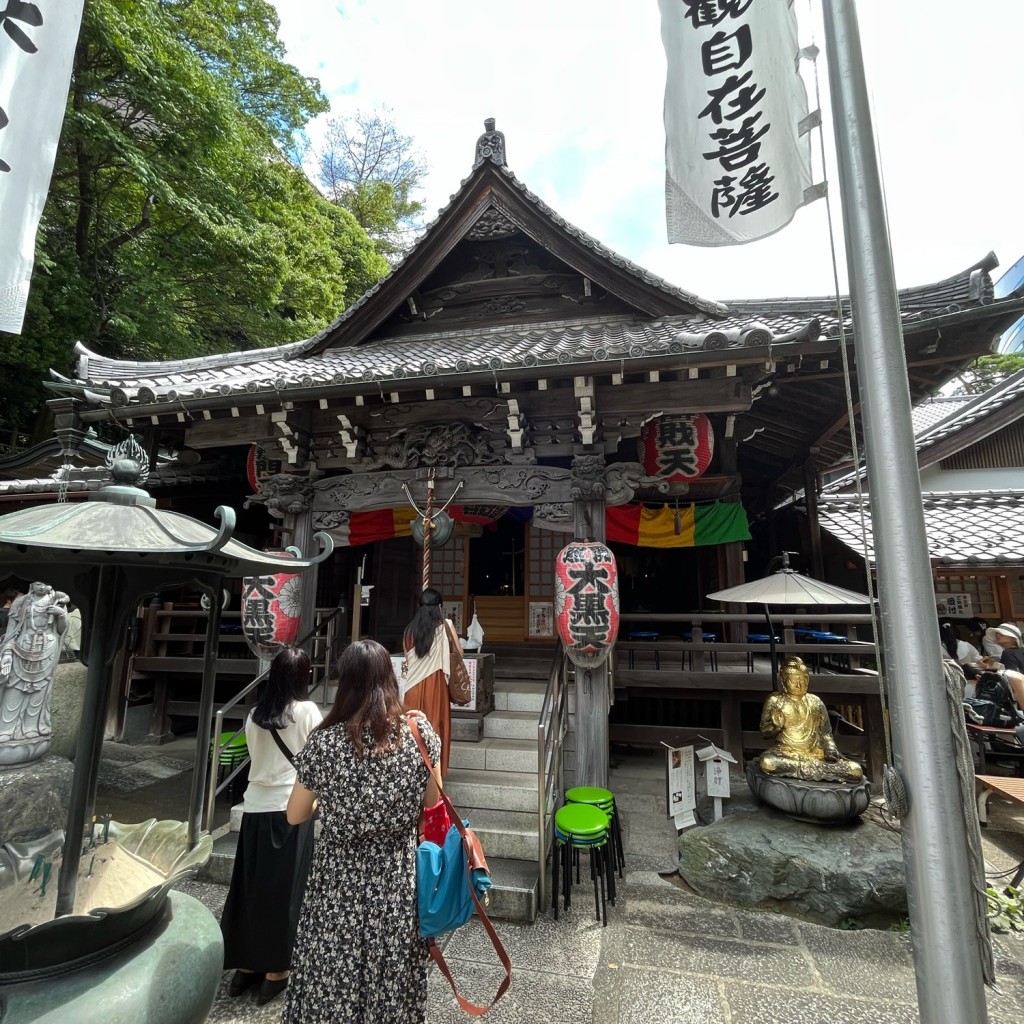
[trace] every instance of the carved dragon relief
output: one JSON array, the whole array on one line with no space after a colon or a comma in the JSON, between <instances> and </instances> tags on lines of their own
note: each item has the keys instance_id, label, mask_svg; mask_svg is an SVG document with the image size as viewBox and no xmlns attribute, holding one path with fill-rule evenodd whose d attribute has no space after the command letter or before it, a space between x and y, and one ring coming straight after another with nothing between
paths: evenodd
<instances>
[{"instance_id":1,"label":"carved dragon relief","mask_svg":"<svg viewBox=\"0 0 1024 1024\"><path fill-rule=\"evenodd\" d=\"M657 477L646 476L642 464L631 462L620 462L607 465L605 474L606 504L611 505L625 504L633 500L638 489L650 488L663 492L667 491L667 482Z\"/></svg>"},{"instance_id":2,"label":"carved dragon relief","mask_svg":"<svg viewBox=\"0 0 1024 1024\"><path fill-rule=\"evenodd\" d=\"M287 514L296 514L308 511L311 507L313 498L313 488L308 478L297 474L279 473L271 476L260 483L259 493L248 497L244 502L243 508L248 508L255 504L263 504L270 515L276 518L282 518Z\"/></svg>"},{"instance_id":3,"label":"carved dragon relief","mask_svg":"<svg viewBox=\"0 0 1024 1024\"><path fill-rule=\"evenodd\" d=\"M369 471L386 468L397 469L414 469L424 467L462 467L499 464L503 462L503 453L494 450L487 430L481 426L462 421L436 425L420 425L389 433L390 442L381 447L371 446L373 455L359 466L361 470Z\"/></svg>"}]
</instances>

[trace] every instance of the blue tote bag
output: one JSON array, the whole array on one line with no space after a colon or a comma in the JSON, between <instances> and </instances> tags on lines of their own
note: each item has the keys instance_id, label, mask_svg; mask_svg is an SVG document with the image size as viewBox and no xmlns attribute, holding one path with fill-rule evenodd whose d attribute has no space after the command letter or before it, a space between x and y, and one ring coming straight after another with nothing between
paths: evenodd
<instances>
[{"instance_id":1,"label":"blue tote bag","mask_svg":"<svg viewBox=\"0 0 1024 1024\"><path fill-rule=\"evenodd\" d=\"M427 841L420 842L417 852L417 891L420 935L427 940L430 955L449 984L460 1006L472 1016L482 1016L504 995L511 983L511 961L485 910L491 878L479 839L462 818L443 789L436 767L432 765L415 721L416 713L409 713L407 720L428 770L438 786L440 796L447 808L452 823L442 845ZM505 976L490 1004L480 1007L461 996L434 936L454 930L467 922L475 911L484 927L505 970Z\"/></svg>"},{"instance_id":2,"label":"blue tote bag","mask_svg":"<svg viewBox=\"0 0 1024 1024\"><path fill-rule=\"evenodd\" d=\"M419 928L422 938L430 938L455 929L466 923L473 915L476 901L486 904L491 878L485 867L470 868L466 847L458 826L452 824L442 845L427 841L420 842L417 852L417 871ZM468 832L469 820L463 820L464 831Z\"/></svg>"}]
</instances>

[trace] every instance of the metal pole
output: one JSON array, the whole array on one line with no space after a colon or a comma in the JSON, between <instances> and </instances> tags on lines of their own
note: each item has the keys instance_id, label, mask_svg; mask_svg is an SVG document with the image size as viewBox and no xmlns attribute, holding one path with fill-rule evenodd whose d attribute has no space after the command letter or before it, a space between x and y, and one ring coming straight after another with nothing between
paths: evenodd
<instances>
[{"instance_id":1,"label":"metal pole","mask_svg":"<svg viewBox=\"0 0 1024 1024\"><path fill-rule=\"evenodd\" d=\"M73 913L83 844L83 832L90 793L94 792L93 777L97 771L103 740L109 691L109 663L117 641L114 630L119 602L116 583L119 572L115 567L101 566L97 572L97 583L91 608L86 686L76 749L75 766L70 797L63 854L60 868L55 918Z\"/></svg>"},{"instance_id":2,"label":"metal pole","mask_svg":"<svg viewBox=\"0 0 1024 1024\"><path fill-rule=\"evenodd\" d=\"M188 848L193 850L200 839L207 772L216 773L216 765L211 765L211 740L214 697L221 617L221 609L219 587L203 586L204 591L208 594L210 601L205 644L201 695L197 723L196 751L190 797L188 825ZM212 826L212 808L207 824Z\"/></svg>"},{"instance_id":3,"label":"metal pole","mask_svg":"<svg viewBox=\"0 0 1024 1024\"><path fill-rule=\"evenodd\" d=\"M856 338L857 360L870 494L885 495L885 502L871 502L878 572L882 643L891 686L891 707L896 767L905 782L910 808L902 822L902 838L920 1015L923 1024L984 1024L987 1018L971 881L947 703L937 697L944 679L937 639L934 596L911 420L907 368L854 0L823 0L825 37Z\"/></svg>"}]
</instances>

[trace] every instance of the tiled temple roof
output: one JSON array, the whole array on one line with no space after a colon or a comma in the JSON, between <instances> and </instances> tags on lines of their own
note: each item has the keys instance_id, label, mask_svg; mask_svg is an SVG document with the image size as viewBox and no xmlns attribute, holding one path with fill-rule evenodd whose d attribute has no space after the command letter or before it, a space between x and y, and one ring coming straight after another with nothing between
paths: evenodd
<instances>
[{"instance_id":1,"label":"tiled temple roof","mask_svg":"<svg viewBox=\"0 0 1024 1024\"><path fill-rule=\"evenodd\" d=\"M565 366L608 360L615 361L727 348L759 348L818 338L817 321L805 321L789 332L789 321L779 325L746 317L698 324L685 317L644 318L640 314L525 325L506 325L376 339L361 345L329 349L317 354L296 356L294 346L236 354L234 361L223 358L187 360L163 364L128 363L103 359L81 349L80 379L66 384L82 384L117 407L275 392L364 381L386 386L389 381L519 367Z\"/></svg>"},{"instance_id":2,"label":"tiled temple roof","mask_svg":"<svg viewBox=\"0 0 1024 1024\"><path fill-rule=\"evenodd\" d=\"M1024 564L1024 490L973 492L925 492L922 497L929 552L932 559L946 565L993 566ZM857 495L833 495L818 501L818 515L822 527L850 548L874 563L875 556L870 515L870 496L865 494L864 513L868 543L866 553L862 542L860 505Z\"/></svg>"},{"instance_id":3,"label":"tiled temple roof","mask_svg":"<svg viewBox=\"0 0 1024 1024\"><path fill-rule=\"evenodd\" d=\"M327 332L310 339L281 346L163 362L106 359L78 344L78 378L70 379L54 373L53 389L69 394L88 390L93 401L118 406L201 400L205 398L252 395L365 380L386 386L390 380L512 368L629 359L712 349L760 347L793 341L839 337L839 321L834 300L827 297L734 302L719 320L697 319L684 315L650 318L637 314L520 325L509 324L378 338L356 345L311 352ZM959 304L940 304L957 293L965 300L979 272L978 265L938 284L900 291L903 322L906 329L927 318L956 315L963 309ZM852 331L851 317L845 316L846 327ZM990 286L987 270L981 273Z\"/></svg>"}]
</instances>

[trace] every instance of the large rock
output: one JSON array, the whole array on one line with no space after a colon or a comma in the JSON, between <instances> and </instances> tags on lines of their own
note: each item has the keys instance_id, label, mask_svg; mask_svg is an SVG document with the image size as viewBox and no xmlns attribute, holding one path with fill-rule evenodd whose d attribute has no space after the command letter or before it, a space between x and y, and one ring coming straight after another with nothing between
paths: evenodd
<instances>
[{"instance_id":1,"label":"large rock","mask_svg":"<svg viewBox=\"0 0 1024 1024\"><path fill-rule=\"evenodd\" d=\"M32 841L66 825L73 770L71 763L64 758L49 756L27 766L0 770L0 843L18 843Z\"/></svg>"},{"instance_id":2,"label":"large rock","mask_svg":"<svg viewBox=\"0 0 1024 1024\"><path fill-rule=\"evenodd\" d=\"M800 822L769 808L754 805L744 785L733 782L737 799L720 821L683 832L678 839L680 876L701 896L747 908L776 911L832 927L851 917L864 926L886 926L908 913L900 836L868 816L845 825L827 826Z\"/></svg>"},{"instance_id":3,"label":"large rock","mask_svg":"<svg viewBox=\"0 0 1024 1024\"><path fill-rule=\"evenodd\" d=\"M83 708L87 669L80 661L58 663L51 700L51 721L52 735L48 753L73 760L75 756L80 722Z\"/></svg>"}]
</instances>

